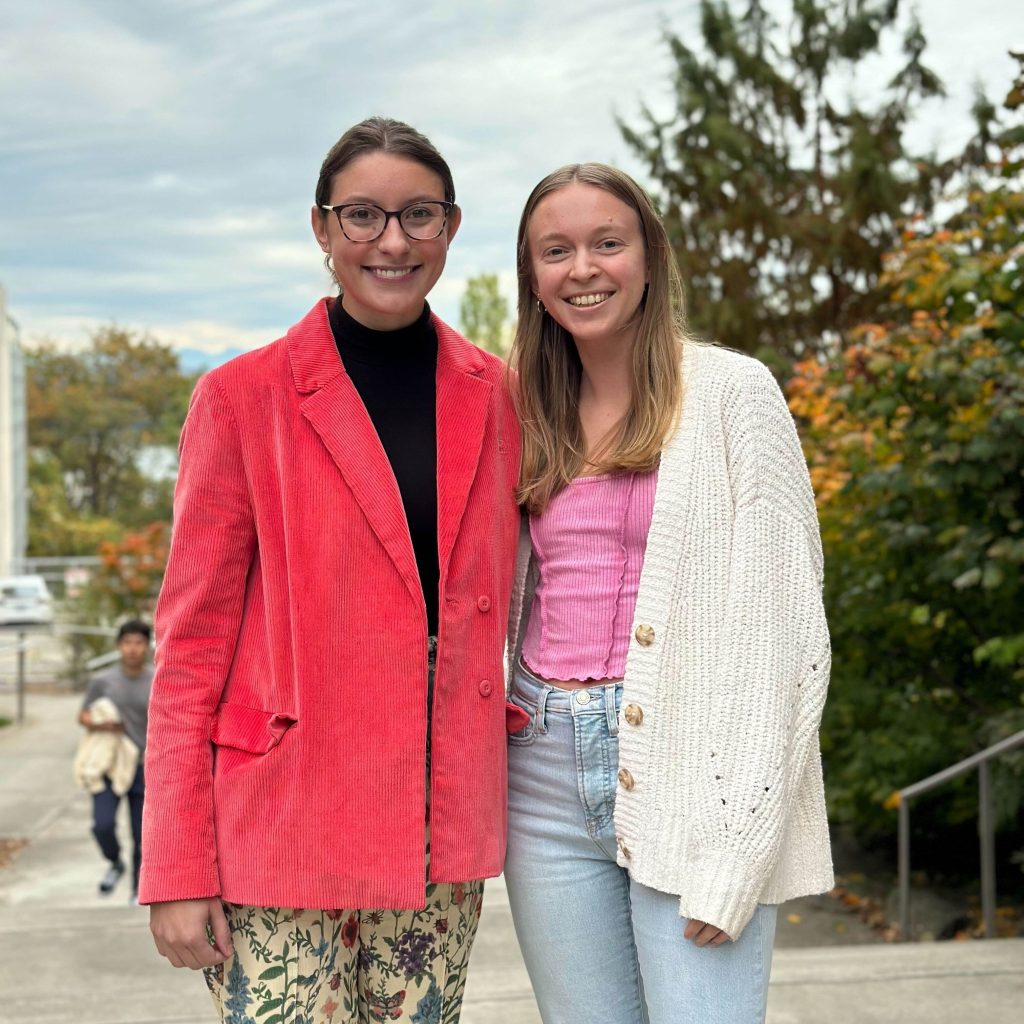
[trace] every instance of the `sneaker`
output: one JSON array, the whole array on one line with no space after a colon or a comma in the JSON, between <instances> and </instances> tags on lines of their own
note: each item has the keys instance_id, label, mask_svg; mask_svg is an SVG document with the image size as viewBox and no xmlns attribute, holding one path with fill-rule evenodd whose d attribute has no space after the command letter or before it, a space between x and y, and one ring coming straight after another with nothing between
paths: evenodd
<instances>
[{"instance_id":1,"label":"sneaker","mask_svg":"<svg viewBox=\"0 0 1024 1024\"><path fill-rule=\"evenodd\" d=\"M106 895L113 891L117 885L125 871L125 866L123 862L119 861L111 864L102 878L99 883L98 888L99 894Z\"/></svg>"}]
</instances>

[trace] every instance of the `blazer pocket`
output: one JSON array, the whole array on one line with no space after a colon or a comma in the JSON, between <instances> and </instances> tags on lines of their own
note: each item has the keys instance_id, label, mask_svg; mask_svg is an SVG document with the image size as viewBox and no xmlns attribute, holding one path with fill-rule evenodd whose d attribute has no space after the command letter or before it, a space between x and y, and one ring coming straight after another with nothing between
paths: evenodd
<instances>
[{"instance_id":1,"label":"blazer pocket","mask_svg":"<svg viewBox=\"0 0 1024 1024\"><path fill-rule=\"evenodd\" d=\"M221 703L215 713L211 735L212 742L219 747L227 747L255 754L266 754L279 743L284 735L298 720L285 713L270 712L230 703Z\"/></svg>"}]
</instances>

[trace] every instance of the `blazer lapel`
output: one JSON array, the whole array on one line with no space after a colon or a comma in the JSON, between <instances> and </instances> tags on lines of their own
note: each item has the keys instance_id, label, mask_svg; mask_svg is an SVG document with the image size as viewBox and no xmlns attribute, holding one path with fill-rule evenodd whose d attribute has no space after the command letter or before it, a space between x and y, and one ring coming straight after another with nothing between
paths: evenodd
<instances>
[{"instance_id":1,"label":"blazer lapel","mask_svg":"<svg viewBox=\"0 0 1024 1024\"><path fill-rule=\"evenodd\" d=\"M441 587L445 585L450 558L477 470L491 397L491 384L478 375L485 367L476 349L435 316L433 320L438 339L437 400L438 549Z\"/></svg>"},{"instance_id":2,"label":"blazer lapel","mask_svg":"<svg viewBox=\"0 0 1024 1024\"><path fill-rule=\"evenodd\" d=\"M392 468L363 403L351 379L344 370L336 350L328 322L325 303L321 303L287 336L293 375L297 389L308 396L300 404L301 413L320 437L357 503L414 597L422 601L422 592L404 508Z\"/></svg>"}]
</instances>

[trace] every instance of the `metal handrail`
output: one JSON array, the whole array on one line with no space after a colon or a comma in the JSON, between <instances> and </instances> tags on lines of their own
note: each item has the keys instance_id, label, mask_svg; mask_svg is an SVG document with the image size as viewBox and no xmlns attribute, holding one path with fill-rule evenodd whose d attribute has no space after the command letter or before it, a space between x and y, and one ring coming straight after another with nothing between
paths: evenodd
<instances>
[{"instance_id":1,"label":"metal handrail","mask_svg":"<svg viewBox=\"0 0 1024 1024\"><path fill-rule=\"evenodd\" d=\"M896 804L899 810L898 833L898 858L900 925L900 937L903 942L910 936L910 800L976 768L979 776L979 834L981 867L982 911L985 937L993 937L995 929L995 827L992 806L991 770L990 763L993 759L1024 745L1024 729L983 750L937 773L893 793L887 804Z\"/></svg>"},{"instance_id":2,"label":"metal handrail","mask_svg":"<svg viewBox=\"0 0 1024 1024\"><path fill-rule=\"evenodd\" d=\"M17 657L16 682L17 707L16 720L19 725L24 723L25 717L26 683L26 655L32 645L32 639L41 633L77 636L97 636L114 637L117 633L116 628L55 623L36 626L22 625L13 627L17 640L12 644L0 645L0 650L5 652L14 651ZM121 656L115 651L107 654L100 655L85 663L85 670L91 671L114 661Z\"/></svg>"}]
</instances>

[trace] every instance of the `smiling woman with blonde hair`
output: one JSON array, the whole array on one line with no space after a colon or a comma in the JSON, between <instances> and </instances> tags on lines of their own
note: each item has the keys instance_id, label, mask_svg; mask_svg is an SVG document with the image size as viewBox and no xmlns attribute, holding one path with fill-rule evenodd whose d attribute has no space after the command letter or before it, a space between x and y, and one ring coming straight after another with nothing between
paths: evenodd
<instances>
[{"instance_id":1,"label":"smiling woman with blonde hair","mask_svg":"<svg viewBox=\"0 0 1024 1024\"><path fill-rule=\"evenodd\" d=\"M667 236L648 196L628 175L604 164L580 164L557 169L534 189L522 215L518 239L519 323L513 348L523 440L519 494L529 513L510 612L510 698L527 720L510 738L508 886L515 925L545 1024L678 1024L756 1024L764 1019L777 903L832 887L832 875L817 736L829 671L829 640L821 599L822 562L814 502L796 431L779 388L765 367L749 357L690 339L683 328L682 292Z\"/></svg>"}]
</instances>

